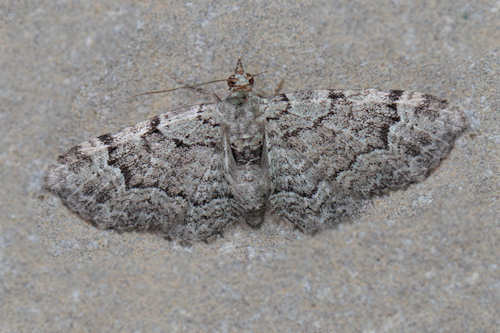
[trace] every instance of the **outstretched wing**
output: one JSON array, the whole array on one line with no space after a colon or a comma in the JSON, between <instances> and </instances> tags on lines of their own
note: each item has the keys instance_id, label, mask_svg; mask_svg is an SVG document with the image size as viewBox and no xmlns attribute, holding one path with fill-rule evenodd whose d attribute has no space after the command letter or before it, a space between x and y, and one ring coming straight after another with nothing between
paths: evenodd
<instances>
[{"instance_id":1,"label":"outstretched wing","mask_svg":"<svg viewBox=\"0 0 500 333\"><path fill-rule=\"evenodd\" d=\"M270 100L266 109L266 148L272 184L272 192L270 196L270 205L273 212L286 218L306 232L313 232L323 227L337 223L342 217L350 215L361 200L396 189L405 188L410 184L424 179L440 162L452 148L454 140L467 127L464 115L460 110L448 106L447 102L429 95L396 90L384 92L371 89L358 91L338 90L326 90L308 91L279 95Z\"/></svg>"},{"instance_id":2,"label":"outstretched wing","mask_svg":"<svg viewBox=\"0 0 500 333\"><path fill-rule=\"evenodd\" d=\"M60 197L63 203L70 209L99 228L123 231L133 230L156 231L170 238L179 238L184 240L203 239L221 231L223 227L233 222L238 217L233 200L222 174L220 164L223 159L219 145L220 137L219 126L215 121L216 104L196 106L177 116L161 115L114 134L105 134L72 148L65 154L59 157L58 164L50 168L46 177L46 188Z\"/></svg>"}]
</instances>

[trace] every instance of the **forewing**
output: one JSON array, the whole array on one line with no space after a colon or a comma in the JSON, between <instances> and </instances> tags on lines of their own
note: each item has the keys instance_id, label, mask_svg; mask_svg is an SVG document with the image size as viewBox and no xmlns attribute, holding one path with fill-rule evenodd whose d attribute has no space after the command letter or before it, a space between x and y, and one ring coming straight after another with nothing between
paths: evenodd
<instances>
[{"instance_id":1,"label":"forewing","mask_svg":"<svg viewBox=\"0 0 500 333\"><path fill-rule=\"evenodd\" d=\"M65 154L59 157L58 164L50 168L46 177L46 188L59 196L67 207L99 228L123 231L135 230L156 231L170 238L190 239L204 239L215 233L221 232L222 228L234 221L237 215L220 167L222 158L219 146L220 139L219 126L214 120L217 106L213 104L194 107L177 116L161 115L114 134L105 134L74 147Z\"/></svg>"},{"instance_id":2,"label":"forewing","mask_svg":"<svg viewBox=\"0 0 500 333\"><path fill-rule=\"evenodd\" d=\"M307 91L277 96L269 102L266 111L266 147L272 185L270 205L274 212L287 218L305 231L313 232L325 225L335 224L344 216L350 215L360 200L395 189L405 188L410 184L424 179L440 162L452 148L454 140L466 127L464 114L456 108L449 107L447 102L429 95L394 90L386 92L371 89L358 91L336 90Z\"/></svg>"}]
</instances>

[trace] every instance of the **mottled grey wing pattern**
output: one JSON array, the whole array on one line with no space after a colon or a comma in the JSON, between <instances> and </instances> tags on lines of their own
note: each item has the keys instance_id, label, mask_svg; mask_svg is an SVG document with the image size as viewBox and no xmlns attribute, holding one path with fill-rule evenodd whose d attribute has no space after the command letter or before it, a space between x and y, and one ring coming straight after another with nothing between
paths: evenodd
<instances>
[{"instance_id":1,"label":"mottled grey wing pattern","mask_svg":"<svg viewBox=\"0 0 500 333\"><path fill-rule=\"evenodd\" d=\"M178 116L161 115L111 135L103 135L75 147L59 157L58 164L50 168L46 180L46 187L61 198L64 204L87 221L102 229L155 231L169 238L190 239L205 239L237 219L236 205L223 178L221 163L223 158L219 145L221 135L219 125L214 122L215 105L195 106Z\"/></svg>"},{"instance_id":2,"label":"mottled grey wing pattern","mask_svg":"<svg viewBox=\"0 0 500 333\"><path fill-rule=\"evenodd\" d=\"M271 211L284 217L306 232L314 232L324 226L337 224L343 217L349 216L361 200L395 189L404 188L410 184L422 180L435 168L451 149L455 139L466 127L464 115L460 110L448 106L447 102L429 95L396 90L385 92L370 89L357 91L339 90L327 90L307 91L277 96L270 101L265 110L266 118L266 145L272 188L269 200Z\"/></svg>"}]
</instances>

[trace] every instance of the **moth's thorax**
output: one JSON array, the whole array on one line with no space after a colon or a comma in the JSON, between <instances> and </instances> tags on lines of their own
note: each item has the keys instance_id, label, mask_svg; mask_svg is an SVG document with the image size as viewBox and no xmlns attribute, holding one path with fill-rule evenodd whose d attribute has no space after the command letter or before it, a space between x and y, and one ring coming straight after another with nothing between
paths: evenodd
<instances>
[{"instance_id":1,"label":"moth's thorax","mask_svg":"<svg viewBox=\"0 0 500 333\"><path fill-rule=\"evenodd\" d=\"M236 163L240 165L249 164L259 164L262 154L262 150L264 139L264 127L263 122L259 120L260 113L259 108L259 104L260 98L251 94L246 92L239 91L232 94L224 101L223 114L223 120L229 133L229 140L231 144L232 153Z\"/></svg>"}]
</instances>

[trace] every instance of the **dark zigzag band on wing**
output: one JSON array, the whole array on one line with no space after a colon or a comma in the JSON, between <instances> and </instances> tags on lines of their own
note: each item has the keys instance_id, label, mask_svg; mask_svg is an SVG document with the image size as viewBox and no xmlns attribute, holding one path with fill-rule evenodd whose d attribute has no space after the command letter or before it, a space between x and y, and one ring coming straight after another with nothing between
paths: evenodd
<instances>
[{"instance_id":1,"label":"dark zigzag band on wing","mask_svg":"<svg viewBox=\"0 0 500 333\"><path fill-rule=\"evenodd\" d=\"M214 105L194 107L179 116L161 115L114 134L105 134L74 147L60 157L57 165L52 167L46 177L46 188L60 197L65 205L83 218L99 228L122 231L135 230L157 231L169 238L194 239L203 239L221 231L223 227L235 221L239 217L232 195L224 181L219 164L222 159L219 147L220 136L219 125L213 119Z\"/></svg>"},{"instance_id":2,"label":"dark zigzag band on wing","mask_svg":"<svg viewBox=\"0 0 500 333\"><path fill-rule=\"evenodd\" d=\"M271 102L269 114L266 134L271 162L271 180L274 185L270 200L278 214L291 215L284 211L286 205L300 207L311 215L321 214L313 217L319 221L337 218L328 207L332 205L340 205L342 201L357 200L386 192L392 189L401 189L428 176L448 154L456 137L462 133L466 126L462 111L449 107L447 102L430 95L395 90L387 92L382 92L371 89L358 91L338 90L301 92L277 97ZM316 208L311 211L308 206Z\"/></svg>"}]
</instances>

